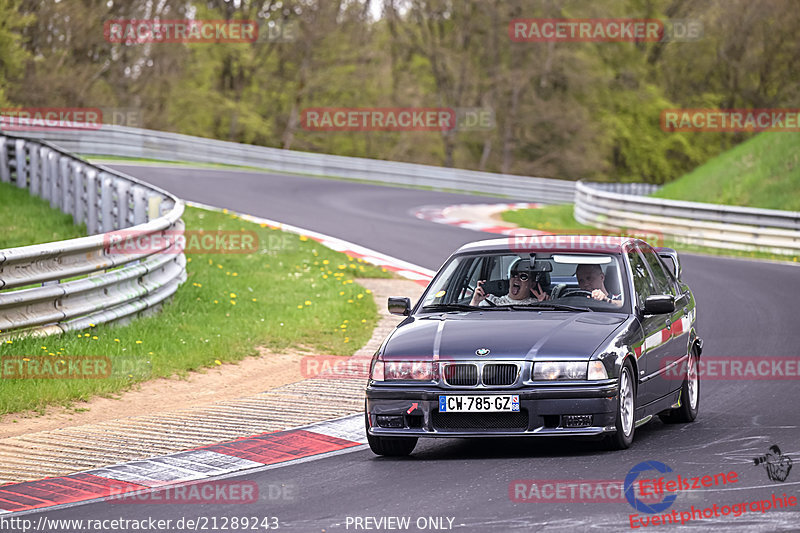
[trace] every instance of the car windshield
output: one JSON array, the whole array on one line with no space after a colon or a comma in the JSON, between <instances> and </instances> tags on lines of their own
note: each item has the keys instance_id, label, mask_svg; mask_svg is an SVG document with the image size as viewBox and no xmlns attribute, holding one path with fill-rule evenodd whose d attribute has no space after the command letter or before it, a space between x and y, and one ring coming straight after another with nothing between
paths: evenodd
<instances>
[{"instance_id":1,"label":"car windshield","mask_svg":"<svg viewBox=\"0 0 800 533\"><path fill-rule=\"evenodd\" d=\"M421 308L422 312L441 311L462 311L477 307L486 310L494 308L524 312L530 310L626 312L627 299L620 274L619 258L614 255L598 253L504 253L457 256L447 263L424 295Z\"/></svg>"}]
</instances>

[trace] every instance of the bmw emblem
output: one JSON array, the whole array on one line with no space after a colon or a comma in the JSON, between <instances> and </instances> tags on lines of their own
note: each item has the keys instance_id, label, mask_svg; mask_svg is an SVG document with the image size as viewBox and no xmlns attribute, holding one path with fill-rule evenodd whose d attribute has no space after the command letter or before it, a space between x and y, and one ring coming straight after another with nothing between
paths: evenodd
<instances>
[{"instance_id":1,"label":"bmw emblem","mask_svg":"<svg viewBox=\"0 0 800 533\"><path fill-rule=\"evenodd\" d=\"M477 356L485 356L489 354L490 352L491 351L487 348L480 348L475 351Z\"/></svg>"}]
</instances>

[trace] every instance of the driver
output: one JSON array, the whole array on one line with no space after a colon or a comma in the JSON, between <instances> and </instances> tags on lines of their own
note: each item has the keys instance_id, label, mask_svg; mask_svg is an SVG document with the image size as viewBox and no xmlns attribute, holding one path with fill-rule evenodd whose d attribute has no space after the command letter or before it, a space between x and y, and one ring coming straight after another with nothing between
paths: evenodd
<instances>
[{"instance_id":1,"label":"driver","mask_svg":"<svg viewBox=\"0 0 800 533\"><path fill-rule=\"evenodd\" d=\"M486 280L479 280L470 304L474 306L480 305L483 306L489 305L486 300L496 305L527 305L550 299L546 291L542 290L541 285L537 282L536 287L532 287L533 281L532 274L525 270L519 269L521 260L519 259L512 264L510 271L509 288L508 294L500 297L490 294L486 294L482 286Z\"/></svg>"},{"instance_id":2,"label":"driver","mask_svg":"<svg viewBox=\"0 0 800 533\"><path fill-rule=\"evenodd\" d=\"M604 283L605 279L602 269L599 264L580 264L576 269L576 276L579 288L583 290L591 292L591 298L609 303L618 307L622 305L622 294L610 294L606 288Z\"/></svg>"}]
</instances>

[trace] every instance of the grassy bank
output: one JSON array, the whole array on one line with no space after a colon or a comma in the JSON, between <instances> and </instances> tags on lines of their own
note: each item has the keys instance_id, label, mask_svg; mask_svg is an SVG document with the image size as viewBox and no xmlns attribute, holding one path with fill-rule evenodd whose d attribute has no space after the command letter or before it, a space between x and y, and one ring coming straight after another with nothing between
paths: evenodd
<instances>
[{"instance_id":1,"label":"grassy bank","mask_svg":"<svg viewBox=\"0 0 800 533\"><path fill-rule=\"evenodd\" d=\"M41 410L48 405L65 405L97 395L113 395L143 380L182 373L241 359L258 353L256 347L262 346L275 351L300 346L322 353L349 355L369 339L378 317L372 295L355 281L361 277L390 277L387 272L328 249L309 239L243 221L234 215L188 208L184 217L187 230L253 231L257 235L258 252L245 254L187 253L188 280L160 313L136 320L125 326L99 325L88 330L43 338L26 338L0 344L0 356L45 356L55 361L64 356L107 356L111 363L111 376L101 379L3 379L0 391L0 414L32 409ZM78 229L59 230L48 228L46 234L66 238ZM14 224L21 226L28 211L20 209ZM32 239L40 242L47 239L38 234Z\"/></svg>"},{"instance_id":2,"label":"grassy bank","mask_svg":"<svg viewBox=\"0 0 800 533\"><path fill-rule=\"evenodd\" d=\"M675 181L667 184L652 196L661 198L796 211L800 211L800 133L778 132L764 132L734 147Z\"/></svg>"}]
</instances>

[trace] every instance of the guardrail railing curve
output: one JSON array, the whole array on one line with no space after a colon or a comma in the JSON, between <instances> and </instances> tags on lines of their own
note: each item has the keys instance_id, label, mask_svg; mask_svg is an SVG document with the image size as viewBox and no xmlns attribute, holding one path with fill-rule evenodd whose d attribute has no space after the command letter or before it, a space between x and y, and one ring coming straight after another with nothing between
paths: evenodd
<instances>
[{"instance_id":1,"label":"guardrail railing curve","mask_svg":"<svg viewBox=\"0 0 800 533\"><path fill-rule=\"evenodd\" d=\"M52 206L72 215L76 224L85 223L89 236L68 240L0 250L0 338L31 334L44 335L86 328L90 325L127 320L156 309L172 295L186 278L186 262L182 247L184 202L167 192L111 169L91 164L47 142L0 133L0 181L28 189L30 193L49 201ZM118 246L125 239L135 244L145 240L146 246Z\"/></svg>"},{"instance_id":2,"label":"guardrail railing curve","mask_svg":"<svg viewBox=\"0 0 800 533\"><path fill-rule=\"evenodd\" d=\"M719 248L764 252L783 255L800 255L800 212L689 202L623 194L608 190L607 184L599 184L581 181L576 184L574 215L579 222L609 230L633 230L639 232L657 232L680 243Z\"/></svg>"}]
</instances>

